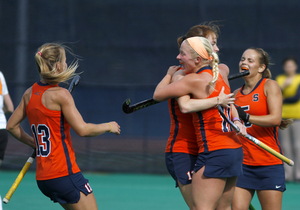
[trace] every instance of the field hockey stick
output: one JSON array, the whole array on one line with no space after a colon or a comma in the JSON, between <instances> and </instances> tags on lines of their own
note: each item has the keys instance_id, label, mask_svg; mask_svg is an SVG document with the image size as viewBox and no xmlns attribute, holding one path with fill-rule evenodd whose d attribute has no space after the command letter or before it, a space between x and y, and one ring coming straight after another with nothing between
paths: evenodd
<instances>
[{"instance_id":1,"label":"field hockey stick","mask_svg":"<svg viewBox=\"0 0 300 210\"><path fill-rule=\"evenodd\" d=\"M36 150L34 150L30 157L28 159L17 177L9 190L6 195L3 199L3 203L7 204L10 200L13 194L20 183L31 165L33 162L36 156ZM74 87L78 85L81 77L78 75L76 75L72 80L70 84L68 89L71 94L74 88Z\"/></svg>"},{"instance_id":2,"label":"field hockey stick","mask_svg":"<svg viewBox=\"0 0 300 210\"><path fill-rule=\"evenodd\" d=\"M295 165L294 164L293 160L291 160L281 154L268 146L259 140L252 136L248 134L245 137L251 141L255 144L268 152L286 163L291 166ZM229 120L222 110L221 106L219 104L218 106L218 110L221 115L225 120L235 131L239 132L239 128L231 121Z\"/></svg>"},{"instance_id":3,"label":"field hockey stick","mask_svg":"<svg viewBox=\"0 0 300 210\"><path fill-rule=\"evenodd\" d=\"M137 103L132 105L130 105L131 101L131 99L126 99L122 106L122 109L124 113L129 114L131 113L155 104L160 103L159 101L155 101L155 100L151 98ZM238 78L249 75L250 72L248 71L244 71L239 73L231 75L228 76L228 80L230 80Z\"/></svg>"}]
</instances>

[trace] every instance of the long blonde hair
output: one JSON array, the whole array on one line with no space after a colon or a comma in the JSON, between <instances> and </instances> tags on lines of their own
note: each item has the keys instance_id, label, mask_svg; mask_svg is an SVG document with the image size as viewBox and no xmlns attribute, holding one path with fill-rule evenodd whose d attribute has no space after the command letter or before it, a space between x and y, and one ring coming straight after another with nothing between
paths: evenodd
<instances>
[{"instance_id":1,"label":"long blonde hair","mask_svg":"<svg viewBox=\"0 0 300 210\"><path fill-rule=\"evenodd\" d=\"M60 73L56 73L58 69L57 68L56 66L57 62L62 63L64 58L66 55L66 51L73 55L74 55L69 47L66 46L62 44L56 43L46 43L39 47L35 55L35 58L39 74L40 74L41 79L42 79L49 84L58 84L62 82L65 82L70 79L76 75L75 71L76 71L79 65L78 64L78 60L77 58L72 62L70 66L69 66Z\"/></svg>"}]
</instances>

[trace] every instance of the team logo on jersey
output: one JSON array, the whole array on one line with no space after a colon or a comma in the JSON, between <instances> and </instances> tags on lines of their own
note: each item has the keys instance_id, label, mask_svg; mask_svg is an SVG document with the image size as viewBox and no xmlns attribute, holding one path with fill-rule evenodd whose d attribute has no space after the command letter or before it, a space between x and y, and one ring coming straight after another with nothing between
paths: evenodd
<instances>
[{"instance_id":1,"label":"team logo on jersey","mask_svg":"<svg viewBox=\"0 0 300 210\"><path fill-rule=\"evenodd\" d=\"M253 100L252 98L253 102L255 102L259 101L259 94L257 93L253 95Z\"/></svg>"},{"instance_id":2,"label":"team logo on jersey","mask_svg":"<svg viewBox=\"0 0 300 210\"><path fill-rule=\"evenodd\" d=\"M42 93L40 92L35 92L34 95L38 95L38 96Z\"/></svg>"}]
</instances>

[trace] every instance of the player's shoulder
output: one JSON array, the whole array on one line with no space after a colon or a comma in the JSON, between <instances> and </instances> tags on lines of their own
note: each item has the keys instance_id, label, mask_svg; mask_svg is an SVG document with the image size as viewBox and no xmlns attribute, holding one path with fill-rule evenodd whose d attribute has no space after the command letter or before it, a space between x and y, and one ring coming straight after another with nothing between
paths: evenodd
<instances>
[{"instance_id":1,"label":"player's shoulder","mask_svg":"<svg viewBox=\"0 0 300 210\"><path fill-rule=\"evenodd\" d=\"M234 93L233 97L235 97L239 92L241 88L242 87L236 89L232 92Z\"/></svg>"},{"instance_id":2,"label":"player's shoulder","mask_svg":"<svg viewBox=\"0 0 300 210\"><path fill-rule=\"evenodd\" d=\"M224 71L228 73L229 75L229 68L226 64L222 63L221 62L218 66L220 71Z\"/></svg>"},{"instance_id":3,"label":"player's shoulder","mask_svg":"<svg viewBox=\"0 0 300 210\"><path fill-rule=\"evenodd\" d=\"M274 79L267 78L265 82L265 86L270 87L268 86L272 87L276 87L274 88L278 87L279 89L279 86L277 82L278 81L272 80Z\"/></svg>"},{"instance_id":4,"label":"player's shoulder","mask_svg":"<svg viewBox=\"0 0 300 210\"><path fill-rule=\"evenodd\" d=\"M227 78L229 74L229 67L225 64L222 63L218 65L219 71L219 72L223 78Z\"/></svg>"},{"instance_id":5,"label":"player's shoulder","mask_svg":"<svg viewBox=\"0 0 300 210\"><path fill-rule=\"evenodd\" d=\"M264 87L265 92L271 92L275 93L275 92L279 94L280 93L281 95L281 90L278 84L275 80L271 79L266 79Z\"/></svg>"}]
</instances>

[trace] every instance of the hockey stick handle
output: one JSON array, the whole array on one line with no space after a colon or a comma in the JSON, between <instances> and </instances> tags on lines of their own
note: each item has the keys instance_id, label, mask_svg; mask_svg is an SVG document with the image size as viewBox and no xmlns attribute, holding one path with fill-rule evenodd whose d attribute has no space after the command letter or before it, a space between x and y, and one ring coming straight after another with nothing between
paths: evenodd
<instances>
[{"instance_id":1,"label":"hockey stick handle","mask_svg":"<svg viewBox=\"0 0 300 210\"><path fill-rule=\"evenodd\" d=\"M265 144L256 138L248 134L245 137L252 142L268 152L286 163L291 166L295 165L294 164L293 160L291 160L281 154ZM228 119L222 110L221 106L219 104L218 106L218 110L221 115L225 120L235 131L239 132L239 128L231 121Z\"/></svg>"},{"instance_id":2,"label":"hockey stick handle","mask_svg":"<svg viewBox=\"0 0 300 210\"><path fill-rule=\"evenodd\" d=\"M23 178L31 165L33 162L35 158L33 157L29 157L26 163L25 164L17 177L9 190L6 195L3 199L3 203L7 204L11 198L11 197L20 183Z\"/></svg>"},{"instance_id":3,"label":"hockey stick handle","mask_svg":"<svg viewBox=\"0 0 300 210\"><path fill-rule=\"evenodd\" d=\"M36 150L34 150L30 157L28 159L17 177L9 190L6 195L3 199L3 203L7 204L10 200L12 196L16 189L19 185L29 168L33 162L36 156ZM71 94L74 88L74 87L78 85L80 80L80 76L78 75L76 75L72 80L70 84L68 89Z\"/></svg>"},{"instance_id":4,"label":"hockey stick handle","mask_svg":"<svg viewBox=\"0 0 300 210\"><path fill-rule=\"evenodd\" d=\"M122 109L124 113L129 114L131 113L147 107L161 102L157 101L156 101L152 98L150 98L132 105L130 105L131 101L130 99L126 99L122 106ZM249 75L249 71L245 71L236 74L230 75L228 76L228 80L230 80L242 77L248 75Z\"/></svg>"}]
</instances>

